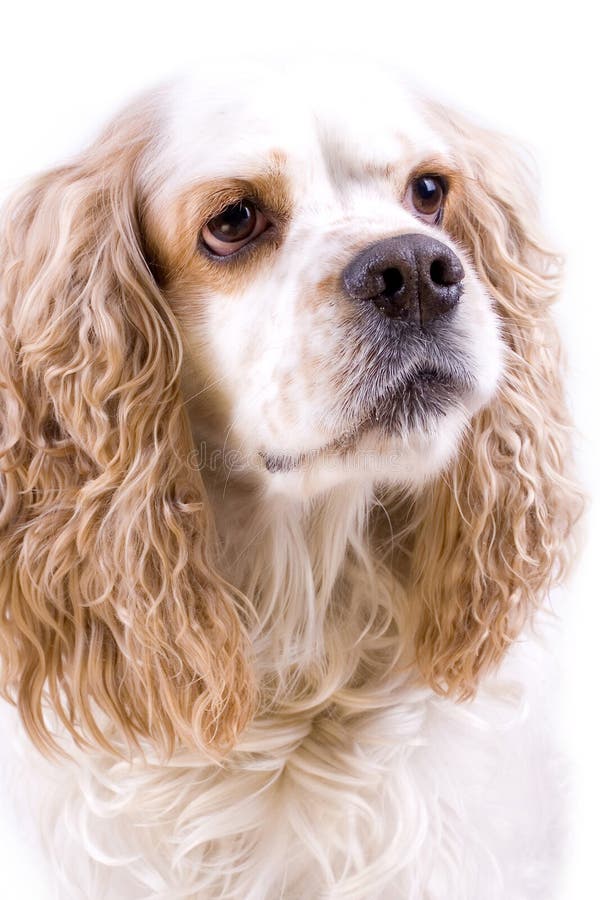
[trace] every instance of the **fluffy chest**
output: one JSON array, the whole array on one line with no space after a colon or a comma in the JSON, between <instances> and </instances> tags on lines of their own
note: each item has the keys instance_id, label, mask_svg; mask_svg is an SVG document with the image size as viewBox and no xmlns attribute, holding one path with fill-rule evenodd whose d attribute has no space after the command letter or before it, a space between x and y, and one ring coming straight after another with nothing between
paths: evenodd
<instances>
[{"instance_id":1,"label":"fluffy chest","mask_svg":"<svg viewBox=\"0 0 600 900\"><path fill-rule=\"evenodd\" d=\"M62 872L61 897L187 900L206 898L375 898L479 900L548 898L558 838L557 755L539 752L545 738L537 718L526 711L515 684L508 681L482 693L471 706L458 706L423 690L410 690L397 682L367 696L344 690L316 717L292 714L255 723L223 766L188 755L175 756L168 765L132 765L102 757L87 757L56 769L36 761L45 830L58 871Z\"/></svg>"}]
</instances>

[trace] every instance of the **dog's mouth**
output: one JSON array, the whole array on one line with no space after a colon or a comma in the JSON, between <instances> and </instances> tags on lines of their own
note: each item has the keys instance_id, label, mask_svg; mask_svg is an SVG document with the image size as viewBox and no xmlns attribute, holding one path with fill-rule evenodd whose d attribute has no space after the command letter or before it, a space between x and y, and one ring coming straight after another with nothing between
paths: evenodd
<instances>
[{"instance_id":1,"label":"dog's mouth","mask_svg":"<svg viewBox=\"0 0 600 900\"><path fill-rule=\"evenodd\" d=\"M377 397L368 399L357 422L326 444L316 449L293 454L262 451L260 455L268 472L288 472L317 462L320 458L343 457L355 450L361 438L368 432L379 432L384 438L405 437L416 431L427 433L438 420L458 405L465 393L473 388L474 380L465 370L450 373L434 368L418 368L408 377L384 389Z\"/></svg>"},{"instance_id":2,"label":"dog's mouth","mask_svg":"<svg viewBox=\"0 0 600 900\"><path fill-rule=\"evenodd\" d=\"M435 420L447 414L448 410L456 404L464 393L470 387L463 373L452 374L431 368L423 368L415 371L412 375L384 391L370 410L369 423L372 427L377 427L390 436L394 434L404 435L415 430L427 431Z\"/></svg>"}]
</instances>

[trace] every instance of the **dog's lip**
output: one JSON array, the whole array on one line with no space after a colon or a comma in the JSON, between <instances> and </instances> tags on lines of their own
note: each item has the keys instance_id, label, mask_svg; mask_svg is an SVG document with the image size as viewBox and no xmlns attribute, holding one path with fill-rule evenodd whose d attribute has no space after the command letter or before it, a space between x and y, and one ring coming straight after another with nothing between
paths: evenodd
<instances>
[{"instance_id":1,"label":"dog's lip","mask_svg":"<svg viewBox=\"0 0 600 900\"><path fill-rule=\"evenodd\" d=\"M341 434L327 443L317 448L290 454L267 451L258 451L263 461L266 469L271 472L286 472L294 470L301 466L312 462L319 457L337 453L343 453L349 451L365 430L365 423L361 423Z\"/></svg>"},{"instance_id":2,"label":"dog's lip","mask_svg":"<svg viewBox=\"0 0 600 900\"><path fill-rule=\"evenodd\" d=\"M380 406L396 397L399 391L412 385L429 383L433 386L443 386L457 392L457 397L470 386L463 378L430 366L424 366L418 368L400 382L390 384L371 402L368 413L360 418L358 422L324 445L297 453L282 453L264 450L258 452L266 468L270 472L289 472L314 461L320 456L327 456L333 454L343 454L352 450L360 438L368 431L374 431L382 426L377 412Z\"/></svg>"}]
</instances>

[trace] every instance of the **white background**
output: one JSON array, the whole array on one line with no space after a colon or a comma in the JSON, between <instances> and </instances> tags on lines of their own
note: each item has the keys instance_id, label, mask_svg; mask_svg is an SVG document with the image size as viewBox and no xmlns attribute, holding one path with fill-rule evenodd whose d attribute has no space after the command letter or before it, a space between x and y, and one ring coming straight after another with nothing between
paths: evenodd
<instances>
[{"instance_id":1,"label":"white background","mask_svg":"<svg viewBox=\"0 0 600 900\"><path fill-rule=\"evenodd\" d=\"M0 14L0 195L4 195L25 176L64 158L79 148L129 95L184 66L186 61L222 49L221 66L239 51L290 47L295 54L333 49L393 60L423 83L529 144L539 161L547 232L568 260L564 299L557 312L570 355L570 394L578 428L581 477L590 496L598 493L598 400L600 272L598 101L599 76L597 31L583 2L537 3L414 0L298 3L230 0L179 2L111 3L22 3ZM598 826L600 806L600 744L598 682L600 667L600 606L598 602L598 511L591 503L587 523L587 542L569 592L571 606L565 624L566 644L562 719L574 772L573 829L561 897L567 900L596 900L599 896ZM35 888L16 877L25 855L16 833L3 834L0 827L0 896L9 900L36 900Z\"/></svg>"}]
</instances>

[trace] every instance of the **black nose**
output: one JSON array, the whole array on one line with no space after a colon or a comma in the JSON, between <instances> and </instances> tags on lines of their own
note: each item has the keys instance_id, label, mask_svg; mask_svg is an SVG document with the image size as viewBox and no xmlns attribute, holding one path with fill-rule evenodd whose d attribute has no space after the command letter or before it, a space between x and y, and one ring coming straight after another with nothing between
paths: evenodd
<instances>
[{"instance_id":1,"label":"black nose","mask_svg":"<svg viewBox=\"0 0 600 900\"><path fill-rule=\"evenodd\" d=\"M343 284L348 295L354 299L371 301L384 314L392 318L399 318L422 325L426 325L454 308L458 302L463 291L464 270L459 260L449 247L429 236L417 234L406 234L381 241L366 248L351 260L342 273Z\"/></svg>"}]
</instances>

